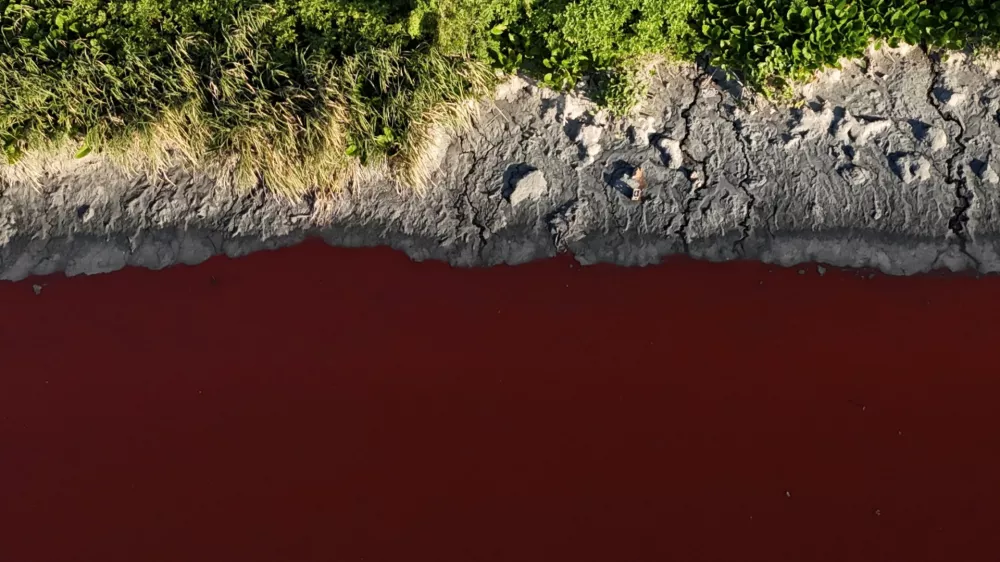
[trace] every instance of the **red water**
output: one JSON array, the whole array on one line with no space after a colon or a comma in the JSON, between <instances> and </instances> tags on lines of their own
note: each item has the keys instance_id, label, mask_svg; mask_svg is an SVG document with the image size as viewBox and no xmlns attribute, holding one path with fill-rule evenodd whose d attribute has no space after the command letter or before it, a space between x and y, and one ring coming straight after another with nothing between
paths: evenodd
<instances>
[{"instance_id":1,"label":"red water","mask_svg":"<svg viewBox=\"0 0 1000 562\"><path fill-rule=\"evenodd\" d=\"M456 271L437 263L418 264L388 250L342 250L311 243L289 250L156 272L133 270L86 278L50 278L0 286L0 560L7 562L589 561L704 560L739 561L995 560L1000 548L1000 379L996 351L1000 327L1000 279L874 277L831 270L823 276L749 263L716 265L683 261L648 269L581 268L563 259L513 268Z\"/></svg>"}]
</instances>

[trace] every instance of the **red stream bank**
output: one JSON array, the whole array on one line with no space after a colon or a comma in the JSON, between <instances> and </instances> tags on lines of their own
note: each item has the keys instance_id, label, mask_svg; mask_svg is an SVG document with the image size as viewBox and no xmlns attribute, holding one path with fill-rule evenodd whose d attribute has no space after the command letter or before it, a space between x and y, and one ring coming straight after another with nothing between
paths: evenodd
<instances>
[{"instance_id":1,"label":"red stream bank","mask_svg":"<svg viewBox=\"0 0 1000 562\"><path fill-rule=\"evenodd\" d=\"M84 278L50 277L0 285L0 556L3 562L596 561L696 560L740 561L995 560L1000 550L1000 368L1000 280L934 276L895 278L807 267L804 274L755 263L712 264L682 261L649 268L579 267L567 259L486 270L456 270L440 263L415 263L390 250L338 250L313 241L292 249L156 272L135 270Z\"/></svg>"}]
</instances>

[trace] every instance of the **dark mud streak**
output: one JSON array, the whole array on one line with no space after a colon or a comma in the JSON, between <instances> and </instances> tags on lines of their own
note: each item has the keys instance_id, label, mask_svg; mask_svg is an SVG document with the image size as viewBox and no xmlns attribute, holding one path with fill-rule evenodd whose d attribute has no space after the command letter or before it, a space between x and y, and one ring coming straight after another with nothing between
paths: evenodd
<instances>
[{"instance_id":1,"label":"dark mud streak","mask_svg":"<svg viewBox=\"0 0 1000 562\"><path fill-rule=\"evenodd\" d=\"M706 161L695 159L690 153L688 144L691 133L693 119L691 113L699 102L708 74L705 70L700 68L692 82L694 92L690 102L681 110L681 116L684 122L684 131L679 143L684 159L682 170L687 170L687 177L691 184L691 189L685 201L680 225L675 235L680 237L683 247L684 253L690 254L690 238L689 231L691 220L691 214L702 198L702 190L708 183ZM698 166L694 171L687 168L689 160Z\"/></svg>"},{"instance_id":2,"label":"dark mud streak","mask_svg":"<svg viewBox=\"0 0 1000 562\"><path fill-rule=\"evenodd\" d=\"M954 188L957 203L953 210L953 215L949 221L949 228L957 239L961 253L971 260L977 269L981 266L979 260L970 253L967 248L970 238L967 227L969 219L968 213L972 205L974 194L967 184L964 159L968 148L965 142L966 136L966 128L961 118L945 108L935 92L939 85L944 85L940 53L931 52L924 46L924 52L931 62L931 78L927 91L927 99L943 120L956 126L959 132L952 137L959 147L946 162L947 176L944 182Z\"/></svg>"},{"instance_id":3,"label":"dark mud streak","mask_svg":"<svg viewBox=\"0 0 1000 562\"><path fill-rule=\"evenodd\" d=\"M749 153L749 142L744 132L743 123L741 119L735 117L733 109L725 113L733 128L734 133L739 142L745 167L742 179L738 183L738 188L745 194L748 199L744 209L743 215L739 222L741 233L740 237L733 245L734 255L745 255L744 244L751 234L751 216L756 203L756 198L749 187L757 178L753 171L753 165Z\"/></svg>"},{"instance_id":4,"label":"dark mud streak","mask_svg":"<svg viewBox=\"0 0 1000 562\"><path fill-rule=\"evenodd\" d=\"M460 155L471 155L473 159L471 167L465 172L462 182L462 189L459 195L455 198L454 209L463 217L468 217L469 223L477 229L478 246L475 251L481 257L487 248L492 232L490 226L483 221L484 212L473 199L472 195L475 190L476 182L481 180L478 173L480 165L502 161L497 155L497 150L503 143L503 135L489 143L484 150L464 150ZM491 220L502 203L502 198L494 207L487 220ZM458 210L463 200L467 206L469 213ZM490 138L476 127L473 129L484 139ZM488 190L485 196L490 197L494 190Z\"/></svg>"}]
</instances>

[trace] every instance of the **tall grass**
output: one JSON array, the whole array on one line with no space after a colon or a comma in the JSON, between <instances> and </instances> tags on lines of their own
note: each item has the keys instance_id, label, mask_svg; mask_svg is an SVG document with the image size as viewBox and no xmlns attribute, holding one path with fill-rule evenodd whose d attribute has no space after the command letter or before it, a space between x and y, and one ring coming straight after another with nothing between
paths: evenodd
<instances>
[{"instance_id":1,"label":"tall grass","mask_svg":"<svg viewBox=\"0 0 1000 562\"><path fill-rule=\"evenodd\" d=\"M643 58L664 53L690 60L699 56L744 76L751 86L780 85L784 79L800 79L844 56L856 56L873 39L960 48L971 42L998 44L1000 37L1000 11L991 0L13 0L0 0L0 147L10 163L30 152L71 144L79 157L100 150L132 166L158 169L180 158L195 164L223 166L242 187L262 183L287 196L337 188L359 165L392 163L406 182L419 185L427 180L422 158L443 124L458 124L469 118L471 100L488 94L497 81L497 70L527 72L553 88L567 87L587 76L595 78L595 97L615 112L625 113L643 92L633 78Z\"/></svg>"},{"instance_id":2,"label":"tall grass","mask_svg":"<svg viewBox=\"0 0 1000 562\"><path fill-rule=\"evenodd\" d=\"M352 34L349 49L318 30L302 25L290 9L261 3L233 6L234 12L210 23L165 26L175 32L153 37L145 26L121 21L119 27L95 28L107 32L97 41L75 3L46 0L6 6L5 10L0 65L0 136L8 161L15 161L26 152L59 143L78 143L80 156L99 149L132 166L159 168L179 157L196 164L216 163L230 169L239 186L263 183L280 193L292 196L338 187L356 163L377 163L392 158L411 182L421 181L418 156L432 125L443 120L461 120L467 113L466 100L487 95L496 78L489 65L458 52L449 54L431 41L409 37L401 28L390 34L383 29L373 32L377 40Z\"/></svg>"}]
</instances>

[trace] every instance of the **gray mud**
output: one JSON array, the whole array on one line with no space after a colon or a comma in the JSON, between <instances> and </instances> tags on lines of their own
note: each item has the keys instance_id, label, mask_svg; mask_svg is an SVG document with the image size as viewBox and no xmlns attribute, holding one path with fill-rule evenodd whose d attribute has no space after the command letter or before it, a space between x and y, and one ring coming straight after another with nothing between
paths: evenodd
<instances>
[{"instance_id":1,"label":"gray mud","mask_svg":"<svg viewBox=\"0 0 1000 562\"><path fill-rule=\"evenodd\" d=\"M152 268L198 263L216 254L238 256L319 237L336 246L392 246L419 260L444 260L459 266L518 264L567 252L583 263L653 264L677 253L708 260L754 259L785 265L812 262L878 269L891 274L913 274L934 269L1000 271L1000 85L997 68L960 54L941 63L915 48L882 51L825 74L801 91L807 102L802 108L783 108L744 98L738 84L725 82L698 68L660 68L652 81L649 99L627 120L609 120L580 97L542 90L519 78L504 84L468 130L441 140L429 187L421 193L376 179L355 182L343 194L292 202L271 195L264 187L239 193L206 172L175 167L157 176L124 172L100 156L47 163L30 178L17 166L0 169L0 278L11 280L63 271L70 275L111 271L130 265Z\"/></svg>"}]
</instances>

